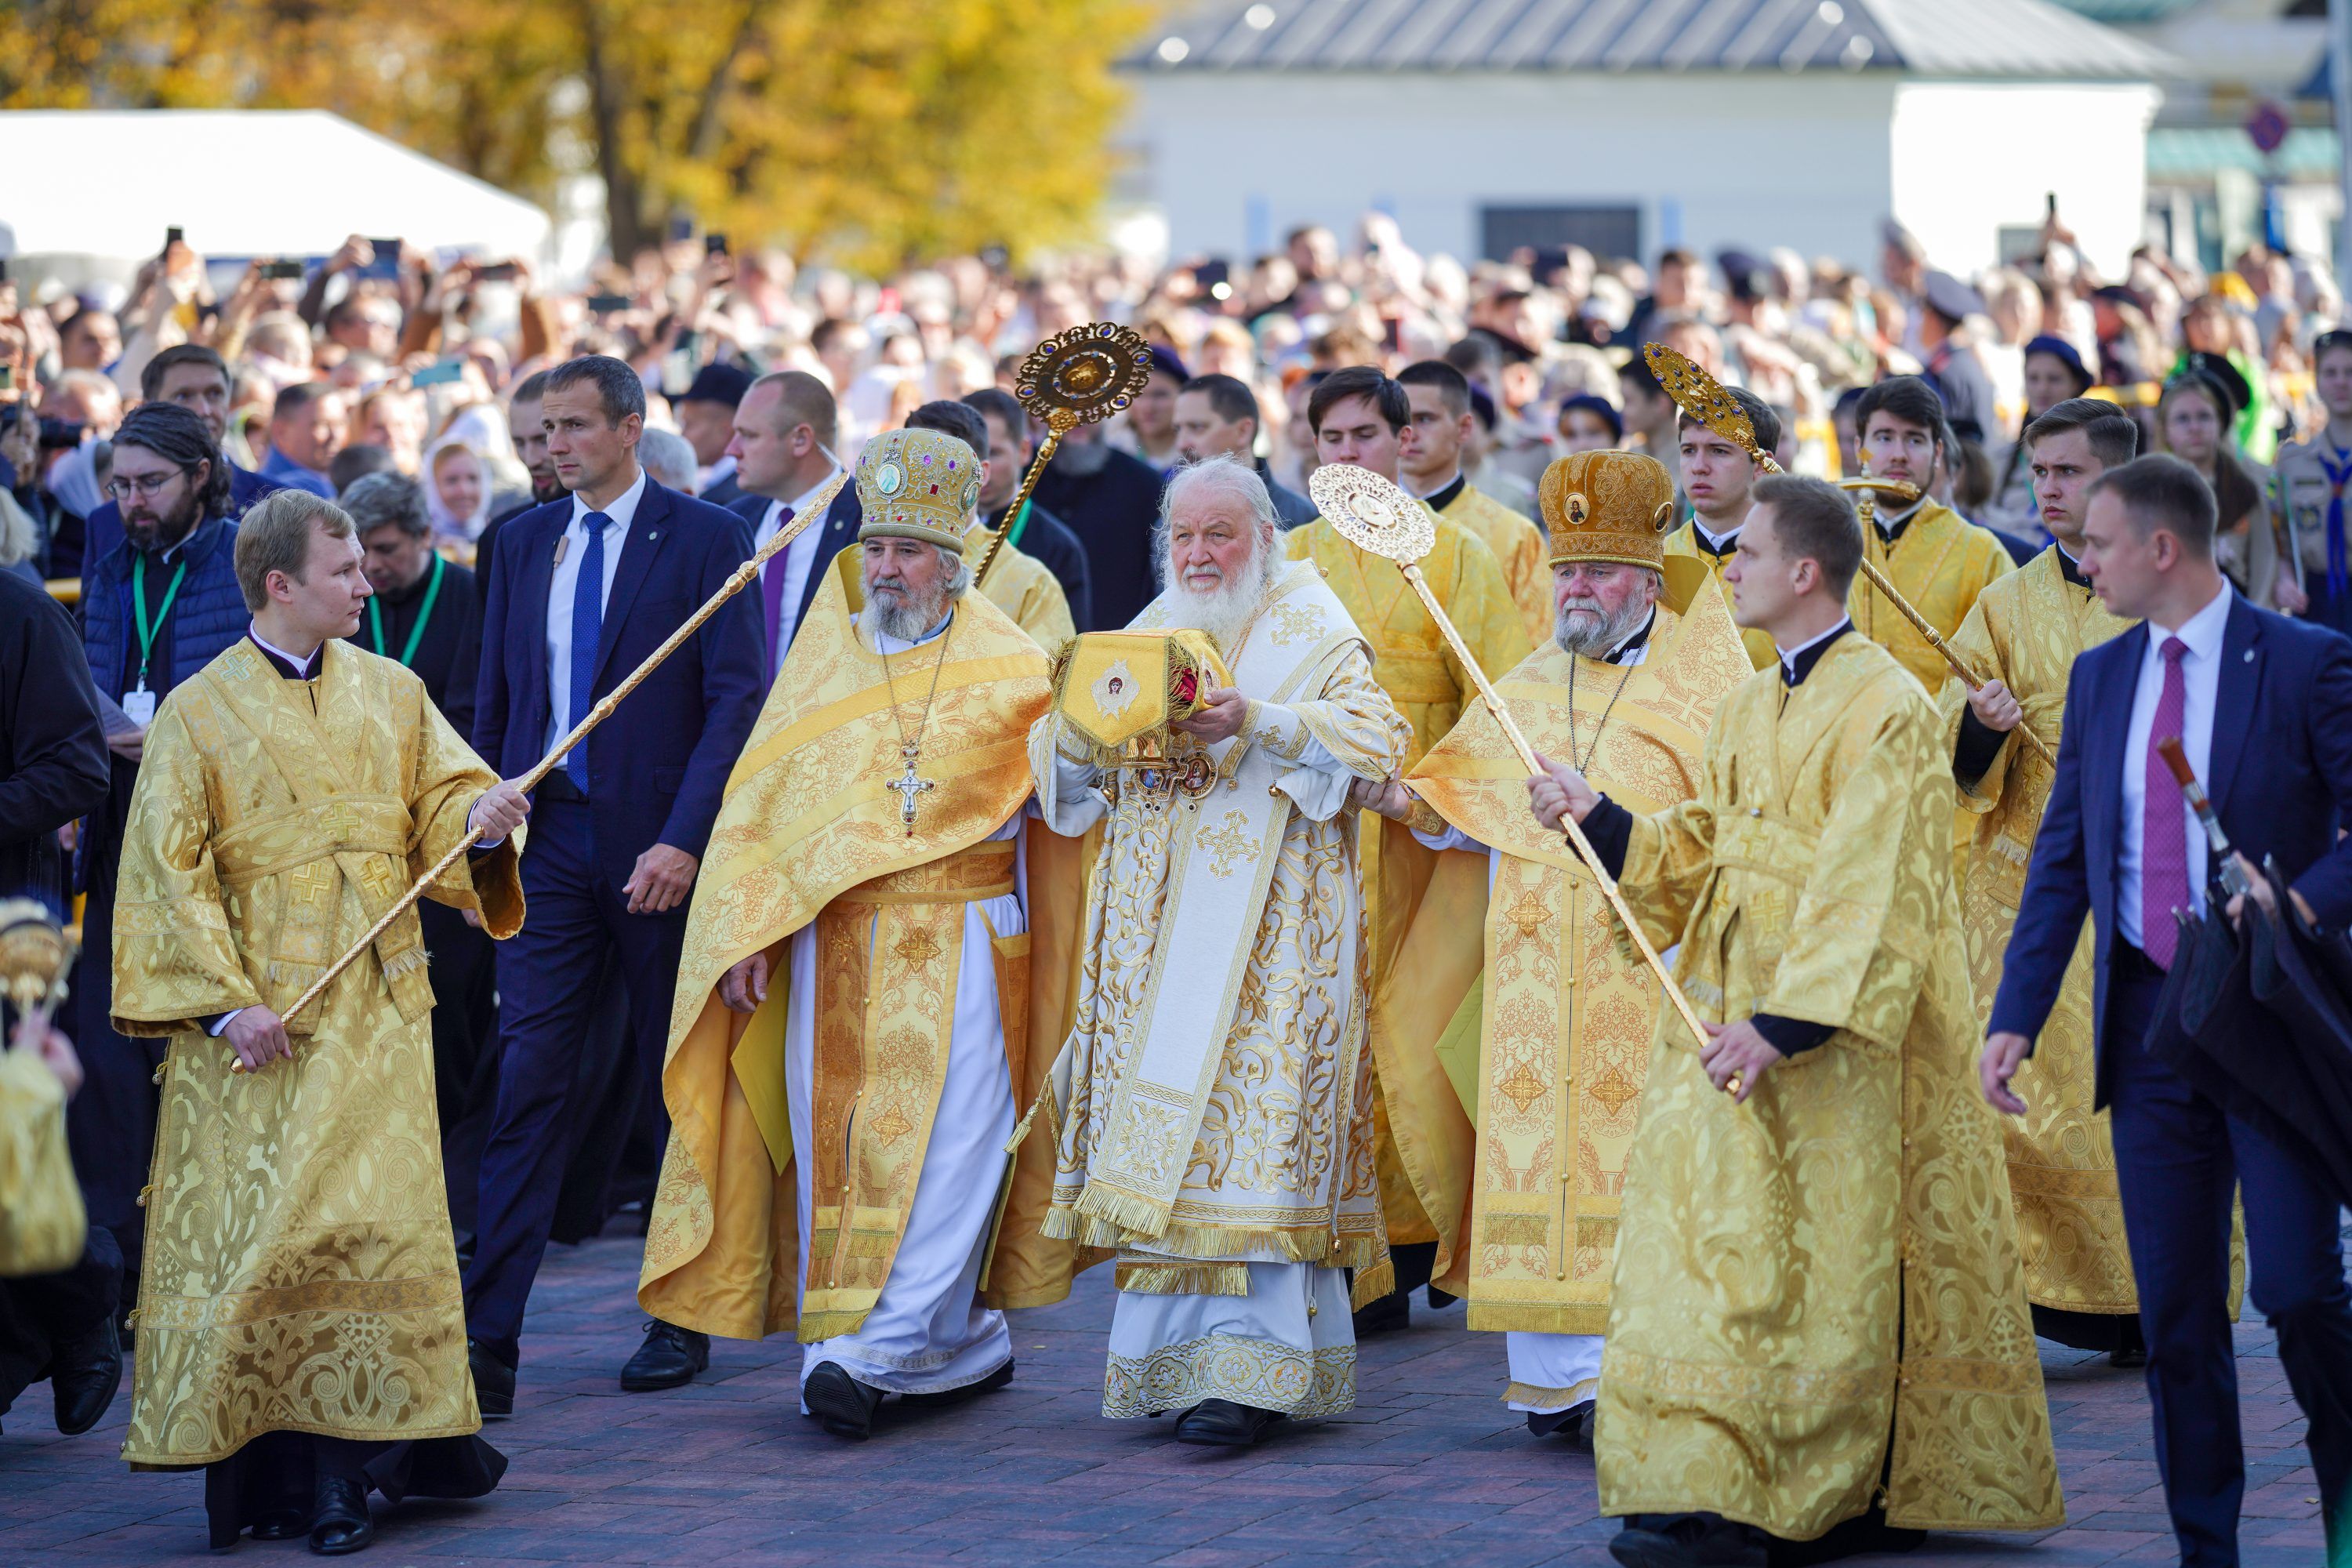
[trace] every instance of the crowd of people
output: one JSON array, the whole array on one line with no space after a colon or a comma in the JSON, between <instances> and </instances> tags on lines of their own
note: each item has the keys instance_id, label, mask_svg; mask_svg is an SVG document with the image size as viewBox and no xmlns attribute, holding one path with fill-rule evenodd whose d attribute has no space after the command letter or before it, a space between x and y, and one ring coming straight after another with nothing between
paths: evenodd
<instances>
[{"instance_id":1,"label":"crowd of people","mask_svg":"<svg viewBox=\"0 0 2352 1568\"><path fill-rule=\"evenodd\" d=\"M2242 1466L2227 1349L2232 1246L2307 1415L2331 1539L2352 1552L2352 1336L2329 1183L2299 1128L2144 1047L2179 936L2225 866L2154 747L2175 737L2246 858L2230 891L2318 939L2352 920L2335 830L2352 795L2352 338L2325 266L2253 247L2212 276L2151 248L2103 277L2053 215L2032 258L1960 280L1891 224L1874 273L1780 251L1603 259L1570 247L1469 266L1416 252L1377 214L1347 244L1312 226L1251 263L960 258L870 280L698 237L548 289L522 260L443 258L356 236L324 261L214 268L174 237L121 299L0 283L0 887L79 914L71 1004L0 1073L0 1115L63 1116L80 1223L1 1263L0 1406L46 1378L60 1431L94 1426L136 1353L131 1462L205 1469L213 1544L300 1535L327 1553L368 1544L371 1496L486 1494L505 1463L477 1434L528 1391L523 1314L544 1249L627 1217L647 1238L630 1392L675 1388L708 1368L710 1335L800 1334L804 1411L847 1439L1012 1381L1004 1309L1058 1300L1086 1264L1115 1264L1104 1413L1174 1416L1182 1441L1240 1446L1353 1402L1355 1342L1463 1297L1533 1438L1592 1452L1629 1565L1815 1561L1948 1527L2047 1529L2063 1515L2035 1334L2145 1366L2184 1557L2232 1563ZM1094 320L1134 328L1150 361L1130 406L1034 468L1044 428L1013 393L1035 343ZM1426 596L1318 513L1312 476L1337 464L1392 482L1433 515ZM530 791L515 785L758 550L762 570ZM1755 445L1680 407L1636 350L1657 342L1717 380ZM1544 767L1530 786L1458 651L1496 679ZM429 895L332 979L328 965L435 865Z\"/></svg>"}]
</instances>

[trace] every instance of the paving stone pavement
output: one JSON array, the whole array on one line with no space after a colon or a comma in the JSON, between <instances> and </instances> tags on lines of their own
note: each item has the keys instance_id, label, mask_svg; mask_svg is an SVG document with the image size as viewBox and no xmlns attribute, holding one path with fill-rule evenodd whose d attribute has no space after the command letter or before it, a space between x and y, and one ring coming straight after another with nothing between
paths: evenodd
<instances>
[{"instance_id":1,"label":"paving stone pavement","mask_svg":"<svg viewBox=\"0 0 2352 1568\"><path fill-rule=\"evenodd\" d=\"M633 1291L641 1243L618 1235L551 1252L531 1301L517 1415L485 1434L513 1460L500 1490L478 1503L415 1502L385 1515L367 1564L671 1563L686 1568L970 1564L1255 1568L1260 1564L1502 1568L1608 1563L1590 1458L1529 1436L1499 1401L1504 1377L1500 1337L1466 1331L1459 1305L1362 1347L1359 1407L1344 1418L1287 1430L1257 1450L1236 1454L1174 1445L1165 1422L1108 1423L1097 1414L1110 1271L1096 1269L1063 1306L1013 1314L1018 1372L1013 1387L969 1406L883 1426L868 1444L843 1444L796 1415L797 1345L717 1342L709 1372L685 1390L625 1396L616 1372L639 1339ZM54 1434L45 1384L21 1399L0 1434L0 1566L166 1563L205 1557L199 1476L127 1473L117 1456L129 1391L95 1432L73 1440ZM1937 1536L1912 1556L1853 1563L2053 1568L2175 1561L2157 1480L2141 1376L2045 1342L2043 1360L2069 1511L2068 1526L2042 1537ZM2266 1329L2245 1326L2236 1341L2249 1472L2242 1540L2247 1568L2317 1563L2323 1545L2301 1426ZM247 1542L238 1559L307 1562L302 1545Z\"/></svg>"}]
</instances>

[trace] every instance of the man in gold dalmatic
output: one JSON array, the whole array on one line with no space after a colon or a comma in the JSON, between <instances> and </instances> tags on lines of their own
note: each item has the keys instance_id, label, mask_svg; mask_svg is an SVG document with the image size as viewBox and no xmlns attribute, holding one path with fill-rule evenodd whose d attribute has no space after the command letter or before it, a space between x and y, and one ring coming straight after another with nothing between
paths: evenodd
<instances>
[{"instance_id":1,"label":"man in gold dalmatic","mask_svg":"<svg viewBox=\"0 0 2352 1568\"><path fill-rule=\"evenodd\" d=\"M1939 700L1961 805L1973 827L1961 897L1979 1025L1988 1024L2038 826L2053 784L2051 765L2011 734L2022 723L2057 752L2071 669L2078 654L2121 633L2128 624L2107 613L2075 564L2089 487L2101 474L2136 456L2138 426L2113 403L2078 397L2055 405L2024 429L2039 517L2056 542L2031 563L1987 587L1951 641L1954 649L1984 681L1973 697L1958 677L1948 677ZM2003 1126L2029 1296L2040 1334L2079 1348L2109 1351L2120 1365L2146 1363L2107 1118L2095 1113L2091 929L2085 923L2057 1005L2019 1076L2029 1111Z\"/></svg>"},{"instance_id":2,"label":"man in gold dalmatic","mask_svg":"<svg viewBox=\"0 0 2352 1568\"><path fill-rule=\"evenodd\" d=\"M1426 847L1483 852L1489 877L1483 923L1421 918L1405 942L1413 983L1391 994L1391 1020L1438 1047L1456 1075L1474 1078L1479 1153L1465 1257L1470 1327L1506 1333L1508 1407L1527 1414L1529 1431L1589 1447L1627 1152L1632 1142L1660 989L1649 970L1611 942L1613 914L1564 837L1530 820L1517 754L1482 701L1377 805L1382 815L1407 821ZM1654 812L1697 793L1701 742L1718 701L1753 670L1726 602L1700 569L1686 562L1665 582L1675 485L1660 464L1640 453L1601 449L1555 461L1538 485L1559 609L1544 646L1496 682L1531 745L1572 762L1629 808Z\"/></svg>"},{"instance_id":3,"label":"man in gold dalmatic","mask_svg":"<svg viewBox=\"0 0 2352 1568\"><path fill-rule=\"evenodd\" d=\"M1426 1041L1411 1045L1386 1019L1394 987L1413 983L1399 967L1405 937L1424 904L1474 926L1483 901L1486 868L1482 855L1429 851L1402 826L1367 815L1360 845L1367 912L1381 1196L1395 1261L1396 1288L1356 1314L1359 1336L1406 1326L1412 1289L1456 1272L1456 1246L1474 1171L1474 1131L1442 1065ZM1395 563L1349 543L1327 520L1291 531L1284 542L1291 559L1311 561L1371 647L1375 678L1410 725L1407 769L1456 723L1476 689ZM1511 669L1530 647L1527 626L1492 551L1466 530L1439 515L1435 545L1419 564L1439 602L1486 670ZM1405 389L1373 368L1358 366L1333 372L1310 395L1307 416L1320 462L1354 464L1395 481L1412 407Z\"/></svg>"},{"instance_id":4,"label":"man in gold dalmatic","mask_svg":"<svg viewBox=\"0 0 2352 1568\"><path fill-rule=\"evenodd\" d=\"M1636 1568L1765 1563L1772 1542L1814 1542L1807 1560L1901 1544L1922 1529L2050 1528L2063 1511L1997 1131L1971 1090L1975 1026L1951 866L1949 763L1934 703L1884 648L1854 634L1843 606L1862 548L1853 508L1825 481L1777 475L1761 480L1730 572L1739 619L1773 636L1779 667L1749 676L1716 710L1696 798L1643 816L1601 797L1565 762L1529 786L1538 819L1550 826L1572 810L1657 948L1678 944L1675 978L1710 1037L1695 1042L1677 1014L1662 1009L1626 1181L1597 1427L1600 1510L1627 1521L1612 1551Z\"/></svg>"},{"instance_id":5,"label":"man in gold dalmatic","mask_svg":"<svg viewBox=\"0 0 2352 1568\"><path fill-rule=\"evenodd\" d=\"M1066 1293L1069 1250L1037 1239L1051 1152L1034 1140L1004 1214L1008 1140L1051 1059L1066 1009L1056 992L1033 993L1031 947L1066 952L1077 914L1076 856L1026 826L1025 732L1048 702L1048 663L1033 640L971 584L965 551L980 481L977 454L952 436L909 428L876 437L858 460L859 545L833 561L728 784L691 910L662 1082L674 1129L648 1233L638 1298L660 1320L740 1340L794 1328L803 1344L802 1405L836 1436L866 1438L887 1394L901 1411L947 1405L1005 1386L1013 1370L1003 1306L1043 1304Z\"/></svg>"},{"instance_id":6,"label":"man in gold dalmatic","mask_svg":"<svg viewBox=\"0 0 2352 1568\"><path fill-rule=\"evenodd\" d=\"M1496 555L1507 587L1527 623L1529 637L1539 643L1549 637L1553 616L1552 574L1547 565L1545 537L1530 519L1471 484L1462 462L1478 429L1470 383L1460 370L1443 360L1424 360L1403 367L1395 379L1407 394L1412 412L1400 460L1400 478L1433 512L1476 536Z\"/></svg>"},{"instance_id":7,"label":"man in gold dalmatic","mask_svg":"<svg viewBox=\"0 0 2352 1568\"><path fill-rule=\"evenodd\" d=\"M239 525L234 560L252 629L167 698L150 730L123 848L112 955L114 1028L128 1037L169 1037L147 1212L147 1251L137 1310L135 1399L122 1453L136 1469L205 1467L212 1547L304 1534L320 1552L356 1552L373 1538L367 1492L470 1498L493 1488L506 1461L481 1442L436 1121L426 957L415 909L406 910L309 1006L289 1016L289 1005L473 826L496 847L461 858L426 890L504 939L520 928L524 908L516 863L526 803L454 733L413 672L348 643L370 592L351 518L315 496L286 490L263 500Z\"/></svg>"},{"instance_id":8,"label":"man in gold dalmatic","mask_svg":"<svg viewBox=\"0 0 2352 1568\"><path fill-rule=\"evenodd\" d=\"M1874 507L1874 525L1864 530L1866 555L1943 638L1950 639L1982 591L2014 566L1999 537L1927 496L1938 465L1958 462L1956 447L1937 391L1917 376L1896 376L1876 383L1866 390L1855 407L1860 449L1869 477L1908 480L1920 488L1921 497L1908 504L1884 496ZM1886 647L1931 696L1940 691L1950 667L1921 634L1866 577L1857 575L1848 594L1848 611L1861 634Z\"/></svg>"},{"instance_id":9,"label":"man in gold dalmatic","mask_svg":"<svg viewBox=\"0 0 2352 1568\"><path fill-rule=\"evenodd\" d=\"M1390 778L1402 761L1408 729L1375 680L1364 637L1314 568L1281 559L1275 507L1259 476L1238 459L1219 456L1180 469L1167 489L1155 545L1168 586L1129 629L1205 632L1230 673L1143 767L1098 745L1108 728L1071 715L1115 714L1133 701L1123 658L1090 679L1066 669L1060 706L1031 731L1028 754L1045 822L1062 835L1102 829L1080 956L1076 1019L1054 1078L1058 1159L1045 1232L1118 1260L1103 1411L1115 1418L1177 1412L1180 1441L1246 1447L1282 1417L1333 1415L1354 1404L1356 1362L1349 1299L1385 1292L1391 1277L1373 1156L1356 787Z\"/></svg>"}]
</instances>

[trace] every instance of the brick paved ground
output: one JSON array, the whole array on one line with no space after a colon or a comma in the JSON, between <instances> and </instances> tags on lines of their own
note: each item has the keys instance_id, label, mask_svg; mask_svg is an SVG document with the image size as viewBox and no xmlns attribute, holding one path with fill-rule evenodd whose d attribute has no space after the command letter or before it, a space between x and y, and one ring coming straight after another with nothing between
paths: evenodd
<instances>
[{"instance_id":1,"label":"brick paved ground","mask_svg":"<svg viewBox=\"0 0 2352 1568\"><path fill-rule=\"evenodd\" d=\"M638 1339L631 1296L638 1244L616 1237L551 1253L533 1300L518 1416L488 1430L513 1462L501 1490L478 1504L414 1503L388 1517L368 1564L676 1563L683 1567L1030 1563L1205 1565L1413 1563L1465 1568L1607 1563L1590 1459L1529 1438L1497 1399L1503 1381L1499 1340L1465 1331L1459 1306L1364 1347L1358 1410L1241 1455L1175 1446L1164 1423L1106 1423L1097 1414L1109 1271L1097 1270L1064 1307L1017 1314L1015 1385L975 1405L888 1427L863 1447L837 1442L795 1415L796 1346L719 1342L709 1372L691 1388L655 1395L621 1395L614 1374ZM115 1458L129 1394L94 1434L66 1441L49 1429L46 1390L34 1390L7 1417L0 1443L0 1563L149 1564L202 1556L201 1480L194 1475L129 1475ZM2045 1343L2044 1363L2072 1523L2042 1540L1939 1536L1905 1563L2032 1568L2171 1561L2138 1376ZM2248 1568L2317 1563L2322 1543L2300 1426L2266 1331L2243 1328L2237 1340L2250 1473L2243 1540ZM239 1557L307 1562L302 1547L245 1543Z\"/></svg>"}]
</instances>

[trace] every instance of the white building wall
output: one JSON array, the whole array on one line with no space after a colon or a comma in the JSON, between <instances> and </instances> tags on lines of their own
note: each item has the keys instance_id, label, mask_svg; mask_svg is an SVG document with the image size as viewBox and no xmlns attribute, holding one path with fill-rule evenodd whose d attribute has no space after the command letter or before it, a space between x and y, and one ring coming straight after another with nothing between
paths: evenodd
<instances>
[{"instance_id":1,"label":"white building wall","mask_svg":"<svg viewBox=\"0 0 2352 1568\"><path fill-rule=\"evenodd\" d=\"M2161 97L2153 84L2029 84L1905 81L1895 94L1891 129L1892 211L1924 244L1935 265L1964 278L2000 262L1999 240L2001 228L2039 229L2050 194L2096 269L2119 276L2145 234L2146 135Z\"/></svg>"}]
</instances>

